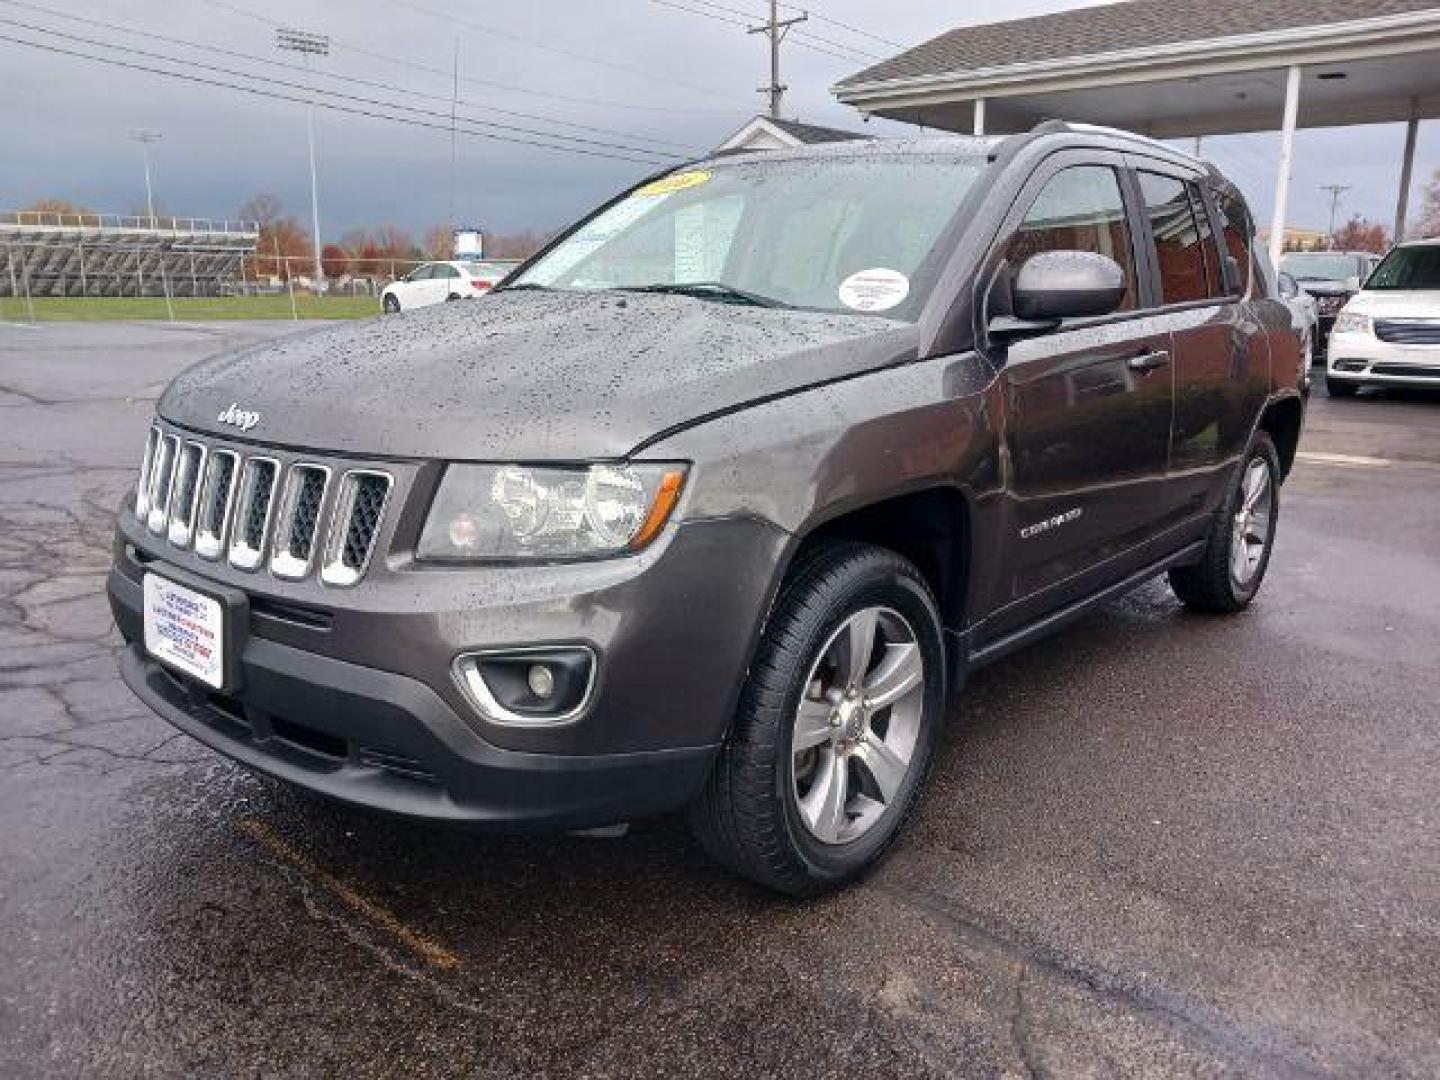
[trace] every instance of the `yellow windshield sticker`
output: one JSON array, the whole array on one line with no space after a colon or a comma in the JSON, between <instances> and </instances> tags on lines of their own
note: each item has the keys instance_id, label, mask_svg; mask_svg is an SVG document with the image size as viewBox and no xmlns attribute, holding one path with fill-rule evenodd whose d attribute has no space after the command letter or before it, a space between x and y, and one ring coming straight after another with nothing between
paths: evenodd
<instances>
[{"instance_id":1,"label":"yellow windshield sticker","mask_svg":"<svg viewBox=\"0 0 1440 1080\"><path fill-rule=\"evenodd\" d=\"M637 194L644 196L664 195L702 185L711 178L711 172L704 170L674 173L652 182L638 189Z\"/></svg>"}]
</instances>

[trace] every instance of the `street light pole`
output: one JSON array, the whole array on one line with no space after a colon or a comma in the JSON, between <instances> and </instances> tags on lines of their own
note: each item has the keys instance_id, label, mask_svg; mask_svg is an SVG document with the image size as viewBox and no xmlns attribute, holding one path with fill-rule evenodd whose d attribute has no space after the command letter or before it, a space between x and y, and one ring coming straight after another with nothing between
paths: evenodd
<instances>
[{"instance_id":1,"label":"street light pole","mask_svg":"<svg viewBox=\"0 0 1440 1080\"><path fill-rule=\"evenodd\" d=\"M149 144L160 140L162 136L160 132L148 129L135 129L130 132L130 139L141 143L144 168L147 212L151 228L155 228L155 214L149 157L148 150Z\"/></svg>"},{"instance_id":2,"label":"street light pole","mask_svg":"<svg viewBox=\"0 0 1440 1080\"><path fill-rule=\"evenodd\" d=\"M312 98L307 107L307 129L311 186L312 231L314 251L314 279L317 292L324 279L318 205L318 185L316 165L314 131L314 103ZM308 74L311 56L327 56L330 48L329 36L292 29L281 28L276 31L276 44L279 49L302 53Z\"/></svg>"}]
</instances>

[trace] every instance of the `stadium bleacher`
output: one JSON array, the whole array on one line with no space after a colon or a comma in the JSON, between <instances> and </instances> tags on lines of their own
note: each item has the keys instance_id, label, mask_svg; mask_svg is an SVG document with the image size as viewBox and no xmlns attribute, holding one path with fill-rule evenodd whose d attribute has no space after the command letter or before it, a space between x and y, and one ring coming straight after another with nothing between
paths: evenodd
<instances>
[{"instance_id":1,"label":"stadium bleacher","mask_svg":"<svg viewBox=\"0 0 1440 1080\"><path fill-rule=\"evenodd\" d=\"M245 257L255 254L259 226L254 222L203 219L25 211L0 212L0 249L5 265L0 271L0 296L71 297L86 296L223 296L243 287Z\"/></svg>"}]
</instances>

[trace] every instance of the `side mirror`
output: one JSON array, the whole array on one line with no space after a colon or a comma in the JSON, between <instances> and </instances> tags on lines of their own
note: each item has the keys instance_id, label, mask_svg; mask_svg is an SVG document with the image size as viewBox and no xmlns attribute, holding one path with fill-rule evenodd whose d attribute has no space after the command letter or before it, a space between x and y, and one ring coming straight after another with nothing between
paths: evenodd
<instances>
[{"instance_id":1,"label":"side mirror","mask_svg":"<svg viewBox=\"0 0 1440 1080\"><path fill-rule=\"evenodd\" d=\"M1020 268L1012 288L1014 314L1016 318L1031 322L1054 322L1068 318L1096 317L1110 314L1119 308L1127 293L1124 271L1113 259L1096 253L1077 251L1047 251L1031 256Z\"/></svg>"},{"instance_id":2,"label":"side mirror","mask_svg":"<svg viewBox=\"0 0 1440 1080\"><path fill-rule=\"evenodd\" d=\"M1280 295L1286 299L1293 299L1299 295L1299 289L1298 285L1293 277L1287 273L1282 272L1279 276L1278 281L1278 287Z\"/></svg>"}]
</instances>

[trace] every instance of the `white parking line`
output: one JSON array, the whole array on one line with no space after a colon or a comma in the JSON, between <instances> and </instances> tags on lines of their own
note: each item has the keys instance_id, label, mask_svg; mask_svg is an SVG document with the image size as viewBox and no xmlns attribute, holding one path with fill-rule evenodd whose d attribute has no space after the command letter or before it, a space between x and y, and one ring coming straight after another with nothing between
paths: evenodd
<instances>
[{"instance_id":1,"label":"white parking line","mask_svg":"<svg viewBox=\"0 0 1440 1080\"><path fill-rule=\"evenodd\" d=\"M1301 451L1296 454L1297 460L1311 463L1333 465L1345 467L1387 467L1395 463L1389 459L1355 455Z\"/></svg>"}]
</instances>

